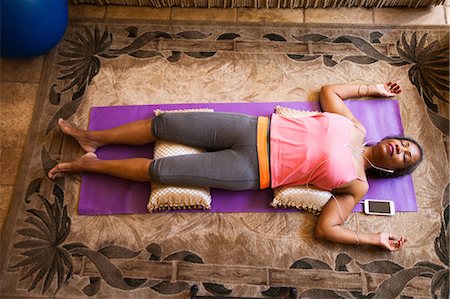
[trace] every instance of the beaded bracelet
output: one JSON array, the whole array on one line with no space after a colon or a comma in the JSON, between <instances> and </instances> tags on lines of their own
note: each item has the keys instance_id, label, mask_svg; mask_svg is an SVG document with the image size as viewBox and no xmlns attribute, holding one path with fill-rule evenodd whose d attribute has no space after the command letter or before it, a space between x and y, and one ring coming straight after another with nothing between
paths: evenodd
<instances>
[{"instance_id":1,"label":"beaded bracelet","mask_svg":"<svg viewBox=\"0 0 450 299\"><path fill-rule=\"evenodd\" d=\"M361 87L364 85L359 85L358 90L358 96L363 96L365 97L369 95L370 88L369 85L365 85L367 88L365 95L361 95L361 91L360 93Z\"/></svg>"}]
</instances>

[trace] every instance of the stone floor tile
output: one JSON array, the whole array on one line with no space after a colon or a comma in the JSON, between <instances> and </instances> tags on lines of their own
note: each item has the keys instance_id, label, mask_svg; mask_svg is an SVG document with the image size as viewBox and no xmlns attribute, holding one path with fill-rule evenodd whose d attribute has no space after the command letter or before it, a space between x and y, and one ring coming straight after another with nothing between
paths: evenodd
<instances>
[{"instance_id":1,"label":"stone floor tile","mask_svg":"<svg viewBox=\"0 0 450 299\"><path fill-rule=\"evenodd\" d=\"M262 22L303 22L304 18L303 13L304 9L260 9L242 8L237 9L237 21Z\"/></svg>"},{"instance_id":2,"label":"stone floor tile","mask_svg":"<svg viewBox=\"0 0 450 299\"><path fill-rule=\"evenodd\" d=\"M33 58L25 59L0 59L0 80L4 82L14 82L37 83L40 81L40 77L42 69L44 55Z\"/></svg>"},{"instance_id":3,"label":"stone floor tile","mask_svg":"<svg viewBox=\"0 0 450 299\"><path fill-rule=\"evenodd\" d=\"M236 17L236 8L229 8L225 9L219 8L187 8L173 7L171 14L171 19L176 20L197 20L220 21L235 21Z\"/></svg>"},{"instance_id":4,"label":"stone floor tile","mask_svg":"<svg viewBox=\"0 0 450 299\"><path fill-rule=\"evenodd\" d=\"M1 148L0 155L0 181L2 184L6 184L15 185L16 179L22 158L23 152L23 143L20 148Z\"/></svg>"},{"instance_id":5,"label":"stone floor tile","mask_svg":"<svg viewBox=\"0 0 450 299\"><path fill-rule=\"evenodd\" d=\"M431 25L438 25L445 24L444 6L440 5L439 6L435 6L419 8L374 8L374 20L375 24L398 24Z\"/></svg>"},{"instance_id":6,"label":"stone floor tile","mask_svg":"<svg viewBox=\"0 0 450 299\"><path fill-rule=\"evenodd\" d=\"M108 5L106 9L106 13L105 18L111 18L134 19L153 19L166 20L170 19L171 8L156 8L141 6L130 6L112 5Z\"/></svg>"},{"instance_id":7,"label":"stone floor tile","mask_svg":"<svg viewBox=\"0 0 450 299\"><path fill-rule=\"evenodd\" d=\"M373 10L368 8L347 8L344 7L340 8L327 8L323 9L315 8L311 8L305 9L305 22L308 23L350 23L354 24L358 23L371 24L373 23Z\"/></svg>"},{"instance_id":8,"label":"stone floor tile","mask_svg":"<svg viewBox=\"0 0 450 299\"><path fill-rule=\"evenodd\" d=\"M5 224L9 208L13 193L13 185L0 185L0 234L1 234L4 224Z\"/></svg>"},{"instance_id":9,"label":"stone floor tile","mask_svg":"<svg viewBox=\"0 0 450 299\"><path fill-rule=\"evenodd\" d=\"M69 18L76 17L85 17L102 18L104 17L106 13L107 5L100 5L78 4L74 4L71 2L69 2Z\"/></svg>"},{"instance_id":10,"label":"stone floor tile","mask_svg":"<svg viewBox=\"0 0 450 299\"><path fill-rule=\"evenodd\" d=\"M26 139L29 126L31 122L32 115L37 95L38 84L30 83L20 83L0 82L1 91L0 96L1 109L0 110L0 134L1 138L0 142L1 148L0 175L0 180L1 184L14 184L17 173L22 156L23 149Z\"/></svg>"}]
</instances>

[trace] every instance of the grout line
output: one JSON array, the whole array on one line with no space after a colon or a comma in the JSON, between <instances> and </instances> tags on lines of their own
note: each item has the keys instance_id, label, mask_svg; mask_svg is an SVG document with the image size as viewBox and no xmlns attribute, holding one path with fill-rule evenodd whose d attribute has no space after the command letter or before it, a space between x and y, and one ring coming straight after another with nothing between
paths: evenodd
<instances>
[{"instance_id":1,"label":"grout line","mask_svg":"<svg viewBox=\"0 0 450 299\"><path fill-rule=\"evenodd\" d=\"M5 79L1 79L0 82L3 83L13 83L30 84L35 84L39 85L40 81L40 78L39 81L35 82L26 81L10 80L6 79L5 81Z\"/></svg>"},{"instance_id":2,"label":"grout line","mask_svg":"<svg viewBox=\"0 0 450 299\"><path fill-rule=\"evenodd\" d=\"M447 6L442 6L442 9L444 9L444 23L448 25L448 17L447 10Z\"/></svg>"},{"instance_id":3,"label":"grout line","mask_svg":"<svg viewBox=\"0 0 450 299\"><path fill-rule=\"evenodd\" d=\"M107 15L108 7L108 5L106 5L104 14L102 18L105 19Z\"/></svg>"}]
</instances>

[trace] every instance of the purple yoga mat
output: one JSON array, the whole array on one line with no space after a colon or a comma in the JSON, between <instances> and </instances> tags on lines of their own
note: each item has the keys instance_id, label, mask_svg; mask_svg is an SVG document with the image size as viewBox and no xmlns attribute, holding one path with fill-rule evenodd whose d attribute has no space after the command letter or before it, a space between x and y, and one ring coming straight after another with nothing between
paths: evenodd
<instances>
[{"instance_id":1,"label":"purple yoga mat","mask_svg":"<svg viewBox=\"0 0 450 299\"><path fill-rule=\"evenodd\" d=\"M82 179L78 210L80 215L131 214L148 213L146 207L150 191L150 184L130 181L99 174L83 174ZM129 106L95 107L91 108L89 130L107 129L133 121L152 117L155 109L169 110L199 108L211 108L215 111L244 113L252 115L265 115L269 116L277 105L299 109L310 110L320 110L318 102L265 102L261 103L209 103L187 104L164 104ZM403 135L403 130L397 101L393 100L349 101L345 103L367 129L367 140L377 141L387 135ZM270 189L254 191L228 191L212 189L212 205L211 210L201 212L282 212L296 210L274 209L269 205L272 198L272 193ZM417 211L417 205L411 176L392 179L369 179L370 189L365 198L390 199L395 202L397 211ZM130 146L114 145L98 148L97 153L100 159L119 159L135 157L142 157L151 158L153 151L152 145L140 146ZM354 209L355 212L362 211L362 205L358 204ZM182 210L191 212L197 210Z\"/></svg>"}]
</instances>

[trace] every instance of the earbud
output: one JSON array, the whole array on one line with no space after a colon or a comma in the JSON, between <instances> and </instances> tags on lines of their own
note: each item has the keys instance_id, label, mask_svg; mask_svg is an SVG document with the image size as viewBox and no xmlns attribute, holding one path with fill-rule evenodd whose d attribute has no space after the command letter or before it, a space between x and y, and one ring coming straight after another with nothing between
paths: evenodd
<instances>
[{"instance_id":1,"label":"earbud","mask_svg":"<svg viewBox=\"0 0 450 299\"><path fill-rule=\"evenodd\" d=\"M372 167L373 167L379 170L390 173L392 173L390 174L394 173L394 170L382 168L374 165L372 163Z\"/></svg>"},{"instance_id":2,"label":"earbud","mask_svg":"<svg viewBox=\"0 0 450 299\"><path fill-rule=\"evenodd\" d=\"M363 152L362 154L363 156L373 168L386 172L391 173L391 174L394 173L394 170L387 169L379 167L373 164L369 159Z\"/></svg>"}]
</instances>

